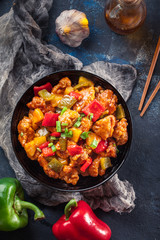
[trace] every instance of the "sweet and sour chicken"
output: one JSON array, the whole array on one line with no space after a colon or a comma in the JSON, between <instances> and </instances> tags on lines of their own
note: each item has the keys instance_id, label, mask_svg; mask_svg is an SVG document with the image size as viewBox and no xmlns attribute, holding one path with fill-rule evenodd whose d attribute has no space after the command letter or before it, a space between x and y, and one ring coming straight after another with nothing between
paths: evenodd
<instances>
[{"instance_id":1,"label":"sweet and sour chicken","mask_svg":"<svg viewBox=\"0 0 160 240\"><path fill-rule=\"evenodd\" d=\"M95 177L104 175L107 169L112 167L112 160L117 157L117 146L126 144L128 140L127 121L122 105L118 103L118 99L112 90L107 89L103 90L101 86L94 86L93 82L81 76L77 85L72 86L70 79L65 77L60 80L58 84L53 87L49 82L44 85L34 87L34 96L31 102L26 104L29 109L28 116L24 116L17 127L19 133L18 138L28 157L32 160L38 161L40 165L48 176L52 178L64 180L66 183L76 185L80 175L84 176L90 176Z\"/></svg>"}]
</instances>

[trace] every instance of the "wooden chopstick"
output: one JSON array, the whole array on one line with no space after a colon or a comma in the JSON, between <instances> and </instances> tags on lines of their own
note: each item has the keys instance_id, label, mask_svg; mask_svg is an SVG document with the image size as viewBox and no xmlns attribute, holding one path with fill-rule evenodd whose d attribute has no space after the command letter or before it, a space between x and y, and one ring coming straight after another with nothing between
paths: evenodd
<instances>
[{"instance_id":1,"label":"wooden chopstick","mask_svg":"<svg viewBox=\"0 0 160 240\"><path fill-rule=\"evenodd\" d=\"M141 118L142 117L147 109L154 98L160 88L160 81L159 81L156 87L150 97L148 101L140 114Z\"/></svg>"},{"instance_id":2,"label":"wooden chopstick","mask_svg":"<svg viewBox=\"0 0 160 240\"><path fill-rule=\"evenodd\" d=\"M143 105L148 89L152 76L157 60L160 50L160 36L156 47L156 48L152 61L148 76L146 82L143 92L139 106L138 110L141 111Z\"/></svg>"}]
</instances>

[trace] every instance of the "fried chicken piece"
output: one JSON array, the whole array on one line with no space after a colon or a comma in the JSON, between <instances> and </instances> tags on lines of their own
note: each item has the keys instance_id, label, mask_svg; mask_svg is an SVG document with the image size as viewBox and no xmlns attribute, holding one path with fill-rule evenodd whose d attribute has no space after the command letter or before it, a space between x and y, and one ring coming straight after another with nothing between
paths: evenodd
<instances>
[{"instance_id":1,"label":"fried chicken piece","mask_svg":"<svg viewBox=\"0 0 160 240\"><path fill-rule=\"evenodd\" d=\"M89 175L93 177L97 177L99 172L100 161L100 157L97 157L97 158L93 160L92 164L90 165L88 171L89 169Z\"/></svg>"},{"instance_id":2,"label":"fried chicken piece","mask_svg":"<svg viewBox=\"0 0 160 240\"><path fill-rule=\"evenodd\" d=\"M24 146L26 143L31 141L31 139L32 141L35 135L35 133L32 127L32 123L31 119L25 116L24 116L22 120L19 122L18 126L18 130L19 136L18 134L18 139L23 147L24 147Z\"/></svg>"},{"instance_id":3,"label":"fried chicken piece","mask_svg":"<svg viewBox=\"0 0 160 240\"><path fill-rule=\"evenodd\" d=\"M69 166L67 166L65 165L61 171L60 174L60 179L65 181L65 182L69 184L70 183L74 185L76 185L79 179L79 177L77 169L73 168Z\"/></svg>"},{"instance_id":4,"label":"fried chicken piece","mask_svg":"<svg viewBox=\"0 0 160 240\"><path fill-rule=\"evenodd\" d=\"M45 107L45 102L43 98L36 96L34 97L33 97L32 101L28 103L27 102L27 107L31 109L41 108L39 109L41 109Z\"/></svg>"},{"instance_id":5,"label":"fried chicken piece","mask_svg":"<svg viewBox=\"0 0 160 240\"><path fill-rule=\"evenodd\" d=\"M109 110L109 114L113 114L116 110L118 100L116 95L114 94L112 90L106 89L108 90L103 91L103 92L98 94L97 96L97 100L105 107L105 109Z\"/></svg>"},{"instance_id":6,"label":"fried chicken piece","mask_svg":"<svg viewBox=\"0 0 160 240\"><path fill-rule=\"evenodd\" d=\"M110 137L112 137L112 136L116 122L116 118L112 115L110 115L106 117L97 121L93 126L92 128L94 132L105 140Z\"/></svg>"},{"instance_id":7,"label":"fried chicken piece","mask_svg":"<svg viewBox=\"0 0 160 240\"><path fill-rule=\"evenodd\" d=\"M91 128L93 124L94 123L87 118L88 117L83 117L81 121L81 125L80 125L79 129L83 131L81 132L88 132Z\"/></svg>"},{"instance_id":8,"label":"fried chicken piece","mask_svg":"<svg viewBox=\"0 0 160 240\"><path fill-rule=\"evenodd\" d=\"M82 99L74 104L73 109L78 112L82 112L82 109L86 106L92 101L94 100L95 96L95 92L94 87L88 87L90 88L86 88L78 92L82 95Z\"/></svg>"},{"instance_id":9,"label":"fried chicken piece","mask_svg":"<svg viewBox=\"0 0 160 240\"><path fill-rule=\"evenodd\" d=\"M65 77L61 79L58 84L53 87L52 92L53 93L59 94L63 94L66 88L71 86L71 82L69 78L67 77Z\"/></svg>"},{"instance_id":10,"label":"fried chicken piece","mask_svg":"<svg viewBox=\"0 0 160 240\"><path fill-rule=\"evenodd\" d=\"M36 96L34 97L33 97L32 101L27 104L27 107L31 109L35 109L38 108L44 113L51 111L54 112L55 110L54 106L53 108L52 105L51 106L50 102L45 102L45 100L43 98Z\"/></svg>"},{"instance_id":11,"label":"fried chicken piece","mask_svg":"<svg viewBox=\"0 0 160 240\"><path fill-rule=\"evenodd\" d=\"M108 148L106 150L107 155L105 156L110 157L116 158L117 156L117 148L115 140L113 138L109 138L108 141Z\"/></svg>"},{"instance_id":12,"label":"fried chicken piece","mask_svg":"<svg viewBox=\"0 0 160 240\"><path fill-rule=\"evenodd\" d=\"M65 123L68 124L67 127L72 127L77 120L80 115L78 112L68 109L68 110L63 113L63 115L60 115L58 118L61 123Z\"/></svg>"},{"instance_id":13,"label":"fried chicken piece","mask_svg":"<svg viewBox=\"0 0 160 240\"><path fill-rule=\"evenodd\" d=\"M116 140L117 145L123 145L128 141L128 137L127 126L128 124L126 119L124 118L122 118L116 125L115 130L114 128L113 136Z\"/></svg>"}]
</instances>

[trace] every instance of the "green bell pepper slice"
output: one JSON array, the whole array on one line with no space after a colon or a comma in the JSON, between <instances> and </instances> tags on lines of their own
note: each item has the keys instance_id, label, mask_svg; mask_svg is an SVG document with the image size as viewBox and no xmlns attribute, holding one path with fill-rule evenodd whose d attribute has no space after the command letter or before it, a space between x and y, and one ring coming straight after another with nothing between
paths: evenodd
<instances>
[{"instance_id":1,"label":"green bell pepper slice","mask_svg":"<svg viewBox=\"0 0 160 240\"><path fill-rule=\"evenodd\" d=\"M24 193L22 187L20 183L17 179L13 178L3 178L1 179L0 180L0 231L12 231L25 227L28 223L28 217L27 208L32 210L35 212L34 219L35 220L42 219L45 217L42 211L37 207L34 204L24 201Z\"/></svg>"}]
</instances>

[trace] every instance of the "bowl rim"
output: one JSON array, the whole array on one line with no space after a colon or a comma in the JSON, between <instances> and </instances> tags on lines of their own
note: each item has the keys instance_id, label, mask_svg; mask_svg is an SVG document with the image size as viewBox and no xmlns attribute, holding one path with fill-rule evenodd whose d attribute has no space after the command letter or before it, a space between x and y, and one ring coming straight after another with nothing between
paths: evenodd
<instances>
[{"instance_id":1,"label":"bowl rim","mask_svg":"<svg viewBox=\"0 0 160 240\"><path fill-rule=\"evenodd\" d=\"M102 185L109 180L117 173L124 163L126 161L128 154L129 153L132 141L132 133L133 129L132 120L131 114L126 103L126 102L122 96L119 92L113 85L103 78L93 73L81 70L65 69L67 70L57 71L56 71L40 78L28 87L19 98L16 104L13 112L11 117L10 132L12 147L19 163L29 176L31 177L39 183L45 186L46 187L56 191L67 192L83 192L94 189ZM66 73L64 72L69 72L74 74L76 72L80 74L89 74L92 78L92 76L96 78L101 80L102 82L106 81L105 82L112 87L115 94L117 94L118 93L123 100L126 106L128 113L130 125L130 135L127 142L128 146L126 150L125 154L121 162L116 168L113 172L112 174L111 174L102 181L101 182L89 187L78 189L65 189L57 187L52 186L47 184L41 180L37 177L31 174L21 161L19 159L18 154L16 150L14 145L12 136L13 120L17 106L20 102L23 97L29 89L34 87L35 85L39 86L38 85L37 83L47 77L48 78L52 76L52 75L61 74ZM71 186L74 187L74 186L75 185ZM66 76L67 78L67 73Z\"/></svg>"}]
</instances>

